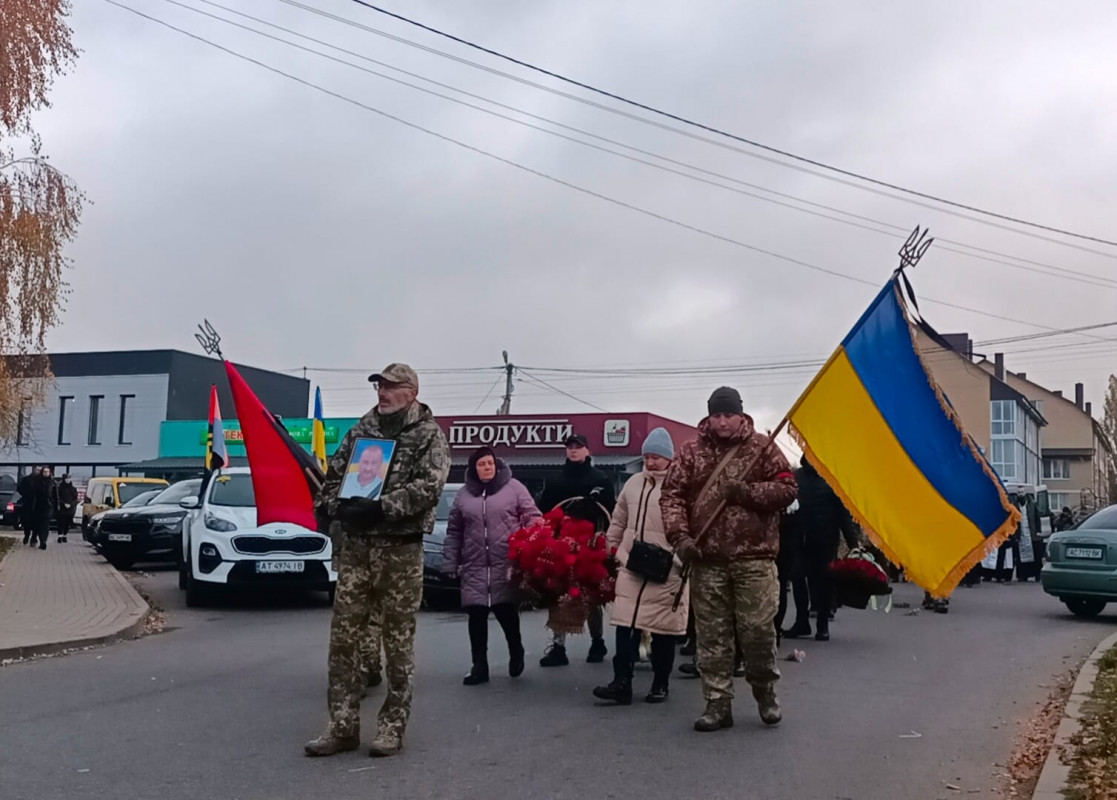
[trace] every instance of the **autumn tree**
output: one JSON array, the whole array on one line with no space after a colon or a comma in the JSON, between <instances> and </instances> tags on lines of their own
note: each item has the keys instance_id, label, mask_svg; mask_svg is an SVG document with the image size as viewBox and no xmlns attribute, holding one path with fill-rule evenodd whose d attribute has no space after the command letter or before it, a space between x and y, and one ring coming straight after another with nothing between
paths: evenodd
<instances>
[{"instance_id":1,"label":"autumn tree","mask_svg":"<svg viewBox=\"0 0 1117 800\"><path fill-rule=\"evenodd\" d=\"M1102 427L1112 447L1117 448L1117 375L1110 375L1104 403L1104 412L1102 422ZM1109 502L1117 504L1117 464L1110 464L1108 472L1109 478Z\"/></svg>"},{"instance_id":2,"label":"autumn tree","mask_svg":"<svg viewBox=\"0 0 1117 800\"><path fill-rule=\"evenodd\" d=\"M68 21L71 10L70 0L0 0L0 356L0 443L15 440L21 411L43 400L50 375L44 352L46 333L58 323L66 292L65 270L70 266L63 249L75 236L85 198L72 180L49 163L32 123L33 112L49 107L48 92L55 77L64 73L77 58Z\"/></svg>"}]
</instances>

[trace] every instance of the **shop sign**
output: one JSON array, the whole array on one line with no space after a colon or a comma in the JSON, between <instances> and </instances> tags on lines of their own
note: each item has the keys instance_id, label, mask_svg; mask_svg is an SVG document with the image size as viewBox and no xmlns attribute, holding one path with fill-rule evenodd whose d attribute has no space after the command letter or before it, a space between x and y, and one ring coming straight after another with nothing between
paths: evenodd
<instances>
[{"instance_id":1,"label":"shop sign","mask_svg":"<svg viewBox=\"0 0 1117 800\"><path fill-rule=\"evenodd\" d=\"M312 444L313 426L293 426L287 429L289 434L296 443L307 445ZM244 438L242 430L238 428L224 428L224 437L227 444L243 444ZM329 445L339 441L339 428L335 426L325 426L325 440ZM199 442L205 446L208 436L208 428L204 428L200 431Z\"/></svg>"},{"instance_id":2,"label":"shop sign","mask_svg":"<svg viewBox=\"0 0 1117 800\"><path fill-rule=\"evenodd\" d=\"M574 425L565 419L535 420L520 419L507 423L498 423L470 421L448 423L447 437L451 448L475 448L480 446L501 447L516 449L562 449L566 439L574 433Z\"/></svg>"}]
</instances>

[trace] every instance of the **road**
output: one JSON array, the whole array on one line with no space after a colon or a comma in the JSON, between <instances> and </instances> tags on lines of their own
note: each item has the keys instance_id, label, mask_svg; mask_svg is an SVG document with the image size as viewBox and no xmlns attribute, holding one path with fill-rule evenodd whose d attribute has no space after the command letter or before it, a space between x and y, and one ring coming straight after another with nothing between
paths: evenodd
<instances>
[{"instance_id":1,"label":"road","mask_svg":"<svg viewBox=\"0 0 1117 800\"><path fill-rule=\"evenodd\" d=\"M84 798L240 798L577 798L880 798L995 797L997 767L1012 751L1015 723L1036 709L1054 676L1078 664L1098 641L1117 627L1117 614L1088 622L1075 619L1034 584L959 590L948 615L840 610L830 643L798 643L807 655L802 663L781 663L785 721L778 729L763 728L745 691L737 703L734 730L700 735L690 729L702 706L697 681L675 680L667 705L620 708L596 706L589 691L610 677L610 665L586 665L580 658L589 643L573 639L571 667L542 671L533 659L518 682L505 677L496 622L490 634L494 679L487 687L462 687L469 656L464 618L451 612L423 612L419 627L415 705L403 755L374 761L363 750L328 759L306 759L301 747L325 725L326 650L330 612L321 597L235 598L208 610L185 609L172 572L156 572L140 580L143 587L167 612L167 632L107 648L0 668L0 793L6 800ZM529 658L540 656L546 638L541 613L523 618ZM374 690L364 708L364 739L370 741L382 690ZM919 592L902 584L895 599L918 605ZM641 698L651 675L640 671L637 678Z\"/></svg>"}]
</instances>

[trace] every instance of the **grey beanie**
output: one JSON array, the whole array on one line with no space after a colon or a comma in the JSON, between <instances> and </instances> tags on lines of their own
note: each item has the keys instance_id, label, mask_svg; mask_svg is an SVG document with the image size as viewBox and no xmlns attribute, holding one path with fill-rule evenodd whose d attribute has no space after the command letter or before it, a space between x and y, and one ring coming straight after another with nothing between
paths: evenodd
<instances>
[{"instance_id":1,"label":"grey beanie","mask_svg":"<svg viewBox=\"0 0 1117 800\"><path fill-rule=\"evenodd\" d=\"M672 439L666 428L660 427L650 431L643 444L641 453L644 455L657 455L670 460L674 459L675 453Z\"/></svg>"}]
</instances>

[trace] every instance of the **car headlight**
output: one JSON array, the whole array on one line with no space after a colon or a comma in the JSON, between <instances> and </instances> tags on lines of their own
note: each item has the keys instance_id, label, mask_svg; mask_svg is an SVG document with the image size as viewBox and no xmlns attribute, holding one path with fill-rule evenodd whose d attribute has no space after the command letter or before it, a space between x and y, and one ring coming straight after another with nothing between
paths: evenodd
<instances>
[{"instance_id":1,"label":"car headlight","mask_svg":"<svg viewBox=\"0 0 1117 800\"><path fill-rule=\"evenodd\" d=\"M206 528L218 532L230 533L237 530L237 526L232 522L214 515L210 513L206 513L204 517L204 524Z\"/></svg>"},{"instance_id":2,"label":"car headlight","mask_svg":"<svg viewBox=\"0 0 1117 800\"><path fill-rule=\"evenodd\" d=\"M152 520L153 524L157 526L178 526L182 521L184 517L180 515L178 516L173 516L157 517Z\"/></svg>"}]
</instances>

